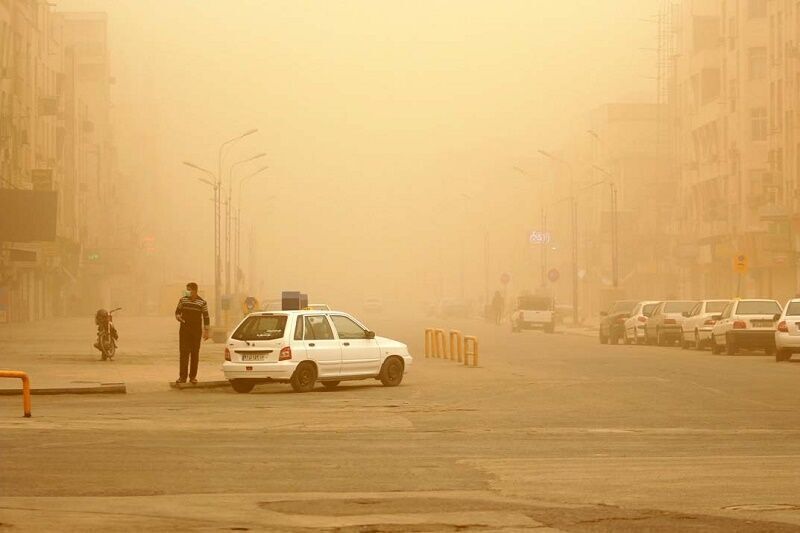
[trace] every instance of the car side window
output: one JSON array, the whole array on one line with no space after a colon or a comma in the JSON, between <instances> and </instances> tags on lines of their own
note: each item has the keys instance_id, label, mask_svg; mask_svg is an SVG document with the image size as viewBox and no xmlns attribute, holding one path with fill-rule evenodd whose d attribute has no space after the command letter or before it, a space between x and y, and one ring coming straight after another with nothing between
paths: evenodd
<instances>
[{"instance_id":1,"label":"car side window","mask_svg":"<svg viewBox=\"0 0 800 533\"><path fill-rule=\"evenodd\" d=\"M348 317L341 315L331 315L331 319L340 339L366 339L366 331L355 322Z\"/></svg>"},{"instance_id":2,"label":"car side window","mask_svg":"<svg viewBox=\"0 0 800 533\"><path fill-rule=\"evenodd\" d=\"M731 315L733 307L734 304L729 304L725 309L722 314L722 318L729 318Z\"/></svg>"},{"instance_id":3,"label":"car side window","mask_svg":"<svg viewBox=\"0 0 800 533\"><path fill-rule=\"evenodd\" d=\"M304 340L333 340L334 338L333 332L327 319L324 315L308 315L305 317L304 332Z\"/></svg>"},{"instance_id":4,"label":"car side window","mask_svg":"<svg viewBox=\"0 0 800 533\"><path fill-rule=\"evenodd\" d=\"M702 305L701 303L697 303L692 309L689 314L689 316L695 316L699 314L700 314L701 309Z\"/></svg>"},{"instance_id":5,"label":"car side window","mask_svg":"<svg viewBox=\"0 0 800 533\"><path fill-rule=\"evenodd\" d=\"M303 340L304 332L304 316L298 316L297 318L295 330L294 335L294 340Z\"/></svg>"},{"instance_id":6,"label":"car side window","mask_svg":"<svg viewBox=\"0 0 800 533\"><path fill-rule=\"evenodd\" d=\"M654 317L660 315L663 304L659 304L654 310L651 316Z\"/></svg>"},{"instance_id":7,"label":"car side window","mask_svg":"<svg viewBox=\"0 0 800 533\"><path fill-rule=\"evenodd\" d=\"M631 314L631 316L639 315L640 314L642 309L642 305L638 303Z\"/></svg>"}]
</instances>

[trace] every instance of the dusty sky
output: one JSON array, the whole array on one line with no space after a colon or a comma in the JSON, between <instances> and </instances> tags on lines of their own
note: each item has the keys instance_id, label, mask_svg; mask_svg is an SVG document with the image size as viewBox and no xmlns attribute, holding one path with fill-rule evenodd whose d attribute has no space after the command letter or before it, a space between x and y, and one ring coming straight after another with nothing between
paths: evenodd
<instances>
[{"instance_id":1,"label":"dusty sky","mask_svg":"<svg viewBox=\"0 0 800 533\"><path fill-rule=\"evenodd\" d=\"M410 283L441 287L442 295L458 295L461 283L452 266L465 256L470 264L465 273L468 297L480 298L484 290L484 244L489 232L492 290L497 273L511 268L520 235L509 235L511 221L501 215L509 206L524 219L526 187L510 167L532 161L538 148L557 149L573 117L608 101L648 101L654 97L655 25L645 20L656 15L658 0L473 1L59 0L59 10L103 10L109 13L114 92L121 110L134 109L135 132L144 131L152 143L134 146L123 119L119 122L122 166L134 166L145 150L158 149L154 196L162 210L150 222L172 255L166 277L193 276L210 283L211 214L201 221L167 215L176 203L205 212L210 194L180 162L187 159L216 172L216 149L220 142L252 127L260 130L230 151L228 162L262 151L270 156L241 171L268 163L271 170L251 182L243 206L243 226L256 228L256 291L273 294L283 288L302 287L324 298L379 296L399 297Z\"/></svg>"}]
</instances>

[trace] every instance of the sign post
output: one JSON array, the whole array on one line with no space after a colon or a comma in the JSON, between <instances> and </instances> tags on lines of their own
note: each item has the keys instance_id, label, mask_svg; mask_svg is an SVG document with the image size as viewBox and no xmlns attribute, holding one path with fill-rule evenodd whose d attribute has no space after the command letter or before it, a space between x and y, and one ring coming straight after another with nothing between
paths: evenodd
<instances>
[{"instance_id":1,"label":"sign post","mask_svg":"<svg viewBox=\"0 0 800 533\"><path fill-rule=\"evenodd\" d=\"M741 291L742 279L745 274L749 271L749 260L747 256L743 254L737 254L733 259L733 268L734 272L738 274L737 281L737 297L741 297Z\"/></svg>"}]
</instances>

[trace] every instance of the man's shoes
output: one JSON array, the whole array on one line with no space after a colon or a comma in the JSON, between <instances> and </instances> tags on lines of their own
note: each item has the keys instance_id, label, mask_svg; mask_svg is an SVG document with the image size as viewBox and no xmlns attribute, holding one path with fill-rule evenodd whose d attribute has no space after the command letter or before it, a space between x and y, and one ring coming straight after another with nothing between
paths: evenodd
<instances>
[{"instance_id":1,"label":"man's shoes","mask_svg":"<svg viewBox=\"0 0 800 533\"><path fill-rule=\"evenodd\" d=\"M180 379L180 378L175 381L176 386L177 385L184 384L186 383L186 379Z\"/></svg>"},{"instance_id":2,"label":"man's shoes","mask_svg":"<svg viewBox=\"0 0 800 533\"><path fill-rule=\"evenodd\" d=\"M101 351L102 351L101 346L100 348L99 342L95 342L93 345L95 348Z\"/></svg>"},{"instance_id":3,"label":"man's shoes","mask_svg":"<svg viewBox=\"0 0 800 533\"><path fill-rule=\"evenodd\" d=\"M195 378L191 378L190 381L191 384L197 384L198 382L199 381Z\"/></svg>"}]
</instances>

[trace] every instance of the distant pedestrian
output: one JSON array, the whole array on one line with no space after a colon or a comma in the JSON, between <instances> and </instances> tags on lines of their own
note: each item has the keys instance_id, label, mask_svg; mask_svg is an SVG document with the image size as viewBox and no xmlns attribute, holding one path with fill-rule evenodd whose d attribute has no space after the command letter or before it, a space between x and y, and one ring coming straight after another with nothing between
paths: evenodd
<instances>
[{"instance_id":1,"label":"distant pedestrian","mask_svg":"<svg viewBox=\"0 0 800 533\"><path fill-rule=\"evenodd\" d=\"M186 286L183 297L179 301L175 311L176 319L180 322L179 341L180 367L177 384L186 383L187 377L192 384L197 383L197 375L201 340L209 339L209 329L210 323L207 302L198 295L198 283L190 282Z\"/></svg>"},{"instance_id":2,"label":"distant pedestrian","mask_svg":"<svg viewBox=\"0 0 800 533\"><path fill-rule=\"evenodd\" d=\"M495 324L500 324L502 319L503 312L504 306L504 299L500 292L501 291L496 291L492 300L492 304L491 304L493 316Z\"/></svg>"}]
</instances>

